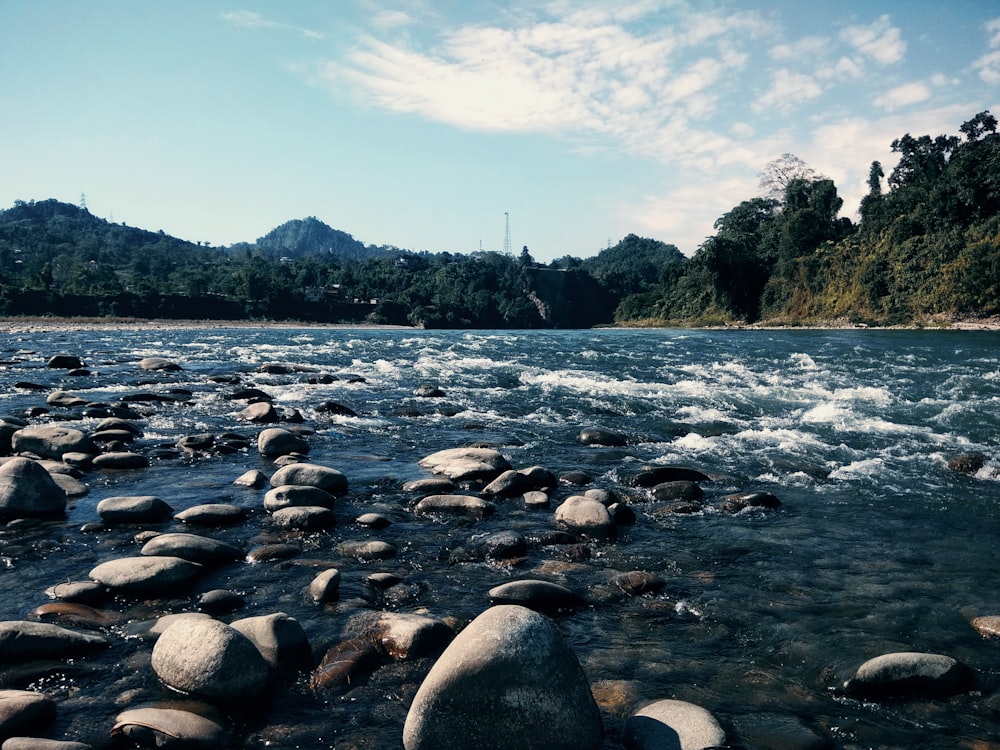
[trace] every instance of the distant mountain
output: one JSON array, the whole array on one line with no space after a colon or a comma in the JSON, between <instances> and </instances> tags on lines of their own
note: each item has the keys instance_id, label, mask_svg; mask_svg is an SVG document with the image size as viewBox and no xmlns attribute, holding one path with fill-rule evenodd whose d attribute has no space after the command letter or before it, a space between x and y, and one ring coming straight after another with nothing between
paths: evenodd
<instances>
[{"instance_id":1,"label":"distant mountain","mask_svg":"<svg viewBox=\"0 0 1000 750\"><path fill-rule=\"evenodd\" d=\"M334 229L315 217L308 217L304 219L288 221L258 239L255 244L257 250L268 257L297 259L306 256L332 256L347 260L362 260L386 255L385 250L365 245L346 232ZM242 243L230 249L241 249L247 245Z\"/></svg>"}]
</instances>

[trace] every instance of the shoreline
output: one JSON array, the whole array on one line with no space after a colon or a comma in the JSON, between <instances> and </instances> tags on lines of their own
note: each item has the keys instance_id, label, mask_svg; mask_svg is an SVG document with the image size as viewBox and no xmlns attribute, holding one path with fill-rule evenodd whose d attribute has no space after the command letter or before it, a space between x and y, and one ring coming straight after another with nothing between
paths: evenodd
<instances>
[{"instance_id":1,"label":"shoreline","mask_svg":"<svg viewBox=\"0 0 1000 750\"><path fill-rule=\"evenodd\" d=\"M426 329L411 326L364 323L330 323L310 321L257 321L249 320L137 318L49 317L0 317L0 333L17 334L88 330L122 330L139 329L160 330L183 329L247 329L258 328L336 330L386 330L421 331ZM641 325L608 325L595 328L646 330L680 329L703 330L874 330L942 330L1000 332L1000 317L956 318L937 316L910 324L885 326L855 324L842 320L805 323L801 324L768 322L741 324L698 326L668 325L661 326Z\"/></svg>"}]
</instances>

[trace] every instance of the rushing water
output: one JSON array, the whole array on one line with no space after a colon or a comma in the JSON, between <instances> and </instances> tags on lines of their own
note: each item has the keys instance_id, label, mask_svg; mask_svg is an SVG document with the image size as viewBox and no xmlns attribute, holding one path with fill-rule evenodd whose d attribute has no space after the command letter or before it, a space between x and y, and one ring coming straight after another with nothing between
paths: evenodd
<instances>
[{"instance_id":1,"label":"rushing water","mask_svg":"<svg viewBox=\"0 0 1000 750\"><path fill-rule=\"evenodd\" d=\"M166 697L148 668L149 645L130 635L130 622L192 607L199 591L224 586L243 593L248 604L236 617L284 610L302 622L318 651L335 641L362 598L372 599L361 578L379 568L405 575L409 597L376 605L434 614L463 625L488 605L488 588L517 577L539 577L569 585L593 603L557 620L593 683L622 704L667 696L709 708L729 730L733 746L765 747L761 727L807 728L842 748L972 748L1000 738L1000 643L983 639L967 623L974 616L1000 613L1000 482L993 462L973 477L948 470L947 459L964 452L995 453L1000 431L1000 333L933 331L700 331L448 332L261 328L62 332L2 335L0 344L0 415L44 405L45 394L12 387L27 380L107 403L134 392L188 388L192 396L176 404L144 404L142 451L192 433L257 432L236 417L245 404L224 398L233 388L210 378L233 373L306 417L312 460L342 470L352 487L337 509L338 528L300 538L306 559L335 560L343 575L342 604L320 610L301 594L316 570L304 561L230 566L209 575L189 599L111 603L126 619L111 631L115 644L108 654L75 662L31 683L59 700L59 718L51 736L103 738L123 705ZM448 561L448 552L478 533L551 527L551 515L508 500L487 521L431 520L414 517L400 484L427 475L416 461L435 451L473 442L495 444L516 468L541 465L557 474L580 469L633 504L638 519L612 542L590 543L590 558L578 562L554 547L536 547L515 567ZM145 471L85 475L90 493L72 503L67 522L0 527L0 619L20 619L45 600L44 588L62 580L80 580L103 559L136 553L131 531L81 532L106 496L156 494L178 509L220 500L259 509L262 492L231 485L245 469L274 469L253 452L191 460L162 458ZM387 665L346 695L313 695L303 678L278 690L262 713L238 719L236 747L399 747L407 703L430 663ZM846 699L835 689L851 666L889 651L924 651L951 655L977 670L977 690L948 700L873 704ZM704 513L654 516L645 494L625 482L647 464L684 465L713 475ZM391 540L400 550L395 560L376 564L337 559L331 550L339 540L370 537ZM656 596L622 598L611 593L610 576L637 568L664 576L668 585ZM760 489L780 497L781 509L723 513L713 498ZM240 527L206 532L250 547L269 526L260 512ZM575 440L581 429L594 424L626 435L626 447L586 447ZM256 368L270 362L300 365L338 376L332 383L309 383L306 373L263 374ZM80 354L93 374L74 378L44 366L55 353ZM612 697L604 713L607 748L621 748L622 718ZM377 533L359 529L351 519L372 508L391 516L395 524ZM136 361L156 354L183 365L179 373L141 374ZM315 405L332 400L352 408L357 417L317 414ZM446 391L441 399L417 398L413 389L430 381ZM96 422L53 409L68 424L91 430ZM554 503L575 491L565 486Z\"/></svg>"}]
</instances>

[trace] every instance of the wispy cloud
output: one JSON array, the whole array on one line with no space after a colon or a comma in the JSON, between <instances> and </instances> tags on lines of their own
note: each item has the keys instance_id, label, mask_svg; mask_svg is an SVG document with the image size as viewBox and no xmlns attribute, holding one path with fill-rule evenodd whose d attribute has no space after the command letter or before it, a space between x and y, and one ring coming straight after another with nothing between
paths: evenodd
<instances>
[{"instance_id":1,"label":"wispy cloud","mask_svg":"<svg viewBox=\"0 0 1000 750\"><path fill-rule=\"evenodd\" d=\"M478 24L443 29L430 48L419 48L411 41L391 43L375 36L363 37L347 60L329 63L324 73L331 82L348 82L371 103L386 110L415 115L470 130L551 133L580 140L581 147L593 147L597 141L609 139L626 151L667 161L705 158L691 149L697 122L713 116L749 60L744 42L773 33L774 28L755 13L714 14L690 11L685 4L662 0L645 0L626 4L593 5L557 2L546 5L547 15L530 15L505 25ZM634 24L651 14L670 14L670 22Z\"/></svg>"},{"instance_id":2,"label":"wispy cloud","mask_svg":"<svg viewBox=\"0 0 1000 750\"><path fill-rule=\"evenodd\" d=\"M1000 18L994 18L983 26L989 36L988 45L993 51L982 56L973 63L973 67L977 70L982 80L991 85L1000 85Z\"/></svg>"},{"instance_id":3,"label":"wispy cloud","mask_svg":"<svg viewBox=\"0 0 1000 750\"><path fill-rule=\"evenodd\" d=\"M854 25L846 27L841 31L841 39L863 55L882 65L887 65L901 62L904 58L907 46L900 29L892 25L891 19L888 15L884 15L869 25Z\"/></svg>"},{"instance_id":4,"label":"wispy cloud","mask_svg":"<svg viewBox=\"0 0 1000 750\"><path fill-rule=\"evenodd\" d=\"M786 110L805 101L819 97L823 93L823 89L813 76L791 71L787 69L780 69L773 74L770 89L752 105L755 112L762 112L769 109Z\"/></svg>"},{"instance_id":5,"label":"wispy cloud","mask_svg":"<svg viewBox=\"0 0 1000 750\"><path fill-rule=\"evenodd\" d=\"M223 21L238 27L254 29L273 29L292 32L309 39L319 40L326 38L327 34L287 23L269 20L258 12L245 10L225 11L219 16Z\"/></svg>"},{"instance_id":6,"label":"wispy cloud","mask_svg":"<svg viewBox=\"0 0 1000 750\"><path fill-rule=\"evenodd\" d=\"M931 88L923 82L911 82L896 87L875 98L873 104L882 109L890 112L902 107L926 101L932 96Z\"/></svg>"}]
</instances>

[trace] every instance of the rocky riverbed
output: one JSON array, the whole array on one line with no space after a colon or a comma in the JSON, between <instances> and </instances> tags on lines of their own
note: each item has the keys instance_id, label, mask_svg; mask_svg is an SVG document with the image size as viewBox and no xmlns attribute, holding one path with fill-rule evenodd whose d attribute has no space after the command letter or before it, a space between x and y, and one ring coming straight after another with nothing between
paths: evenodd
<instances>
[{"instance_id":1,"label":"rocky riverbed","mask_svg":"<svg viewBox=\"0 0 1000 750\"><path fill-rule=\"evenodd\" d=\"M89 353L46 355L46 370L79 387L48 388L36 366L15 383L20 405L0 417L0 557L34 606L0 623L0 735L4 748L195 747L616 748L808 748L861 746L851 734L802 708L806 701L788 684L787 702L731 712L712 695L704 706L679 665L667 665L668 651L626 653L600 641L610 619L624 629L658 628L657 638L719 639L691 596L697 587L717 587L733 563L723 560L675 575L651 556L626 552L636 529L662 529L707 514L749 534L786 514L788 502L772 490L705 465L623 461L617 472L595 472L592 464L546 466L546 448L471 440L417 456L407 479L353 477L336 458L354 451L348 434L330 443L330 419L357 416L356 405L321 399L296 408L274 401L258 374L309 384L353 376L272 362L248 372L199 376L191 389L185 360L151 353L130 363L134 373L110 400L94 400L86 387L92 374ZM875 654L843 653L813 688L834 701L893 706L942 706L955 696L996 703L996 676L949 654L898 649ZM566 439L612 462L634 437L618 430L582 422ZM186 420L160 416L193 410L210 399L228 429L167 431ZM413 382L412 401L443 409L449 383ZM997 618L987 611L968 626L989 650ZM744 664L723 666L735 681L779 681ZM4 364L13 369L40 356L23 350ZM351 456L350 465L378 466L384 456ZM992 746L972 730L977 749Z\"/></svg>"}]
</instances>

